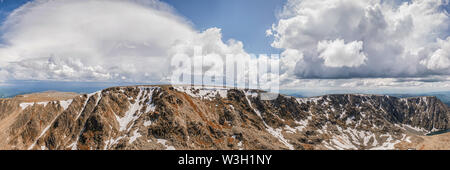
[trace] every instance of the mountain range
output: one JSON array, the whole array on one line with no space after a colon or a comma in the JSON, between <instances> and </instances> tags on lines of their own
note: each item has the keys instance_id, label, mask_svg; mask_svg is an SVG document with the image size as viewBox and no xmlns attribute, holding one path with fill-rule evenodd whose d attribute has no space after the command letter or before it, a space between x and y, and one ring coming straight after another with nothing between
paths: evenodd
<instances>
[{"instance_id":1,"label":"mountain range","mask_svg":"<svg viewBox=\"0 0 450 170\"><path fill-rule=\"evenodd\" d=\"M37 150L167 150L175 149L226 150L257 150L261 149L276 150L341 150L428 149L450 149L450 133L445 133L429 136L425 135L450 129L450 107L435 97L397 97L386 95L346 94L326 95L306 98L278 95L275 100L262 100L266 92L259 90L194 86L150 85L148 86L127 86L113 87L88 94L57 92L48 92L19 95L12 98L0 99L0 149Z\"/></svg>"}]
</instances>

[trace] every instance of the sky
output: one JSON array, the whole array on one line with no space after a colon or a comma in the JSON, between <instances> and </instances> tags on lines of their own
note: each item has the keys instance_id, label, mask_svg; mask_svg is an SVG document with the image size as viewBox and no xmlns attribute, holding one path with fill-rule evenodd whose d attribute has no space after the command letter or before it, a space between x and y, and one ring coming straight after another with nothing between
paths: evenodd
<instances>
[{"instance_id":1,"label":"sky","mask_svg":"<svg viewBox=\"0 0 450 170\"><path fill-rule=\"evenodd\" d=\"M270 82L264 83L270 85L277 79L282 89L291 89L333 91L418 91L450 91L450 33L449 0L387 0L325 0L321 1L309 0L124 0L61 0L57 1L45 0L26 1L22 0L2 0L0 6L0 84L13 84L22 81L37 81L96 82L156 84L169 82L180 73L190 72L191 67L180 67L184 62L203 63L199 68L215 77L224 73L222 67L227 55L237 56L238 60L249 64L243 75L257 75ZM268 72L259 71L252 63L263 63L269 65L279 64L278 73L272 69ZM245 77L237 74L236 83L245 83ZM274 58L258 54L279 55ZM197 58L198 49L204 58ZM175 54L187 54L180 58Z\"/></svg>"},{"instance_id":2,"label":"sky","mask_svg":"<svg viewBox=\"0 0 450 170\"><path fill-rule=\"evenodd\" d=\"M0 22L3 22L9 13L15 9L19 7L25 3L29 1L30 0L0 0Z\"/></svg>"},{"instance_id":3,"label":"sky","mask_svg":"<svg viewBox=\"0 0 450 170\"><path fill-rule=\"evenodd\" d=\"M239 39L245 44L244 49L250 53L261 54L265 54L280 53L281 50L274 48L270 45L273 40L273 38L265 36L267 28L268 30L276 20L277 13L280 12L286 0L264 0L264 4L259 0L187 0L162 0L162 1L172 6L178 14L183 16L189 20L197 30L205 30L212 27L218 27L222 29L223 39ZM3 0L3 2L0 6L0 21L2 23L10 12L31 0Z\"/></svg>"},{"instance_id":4,"label":"sky","mask_svg":"<svg viewBox=\"0 0 450 170\"><path fill-rule=\"evenodd\" d=\"M243 42L245 50L250 53L261 54L266 54L279 53L279 50L270 46L273 38L265 36L267 29L271 28L272 24L277 20L276 17L277 13L281 11L285 0L264 0L262 4L260 0L178 0L162 0L175 8L177 12L191 21L197 30L205 30L212 27L218 27L222 29L223 39L236 39Z\"/></svg>"}]
</instances>

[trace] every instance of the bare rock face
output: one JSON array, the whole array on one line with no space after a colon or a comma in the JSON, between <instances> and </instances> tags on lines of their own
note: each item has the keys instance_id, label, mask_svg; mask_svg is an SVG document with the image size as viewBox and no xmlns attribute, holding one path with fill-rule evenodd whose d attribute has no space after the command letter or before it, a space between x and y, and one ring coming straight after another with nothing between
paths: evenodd
<instances>
[{"instance_id":1,"label":"bare rock face","mask_svg":"<svg viewBox=\"0 0 450 170\"><path fill-rule=\"evenodd\" d=\"M113 149L274 149L405 149L418 146L421 142L430 141L424 134L449 128L450 111L447 106L434 97L400 98L377 95L329 95L311 98L297 98L280 95L274 100L266 101L261 99L261 91L185 86L136 86L134 87L113 87L92 94L65 96L64 100L41 101L27 101L24 97L0 100L0 149L55 149L59 150L72 149L94 150Z\"/></svg>"}]
</instances>

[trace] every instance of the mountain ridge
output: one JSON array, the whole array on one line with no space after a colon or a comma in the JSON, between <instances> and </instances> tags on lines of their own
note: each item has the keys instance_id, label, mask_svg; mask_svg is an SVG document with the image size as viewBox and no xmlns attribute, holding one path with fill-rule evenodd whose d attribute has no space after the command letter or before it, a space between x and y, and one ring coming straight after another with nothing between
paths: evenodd
<instances>
[{"instance_id":1,"label":"mountain ridge","mask_svg":"<svg viewBox=\"0 0 450 170\"><path fill-rule=\"evenodd\" d=\"M0 149L406 149L420 144L428 138L424 134L449 128L450 111L440 100L434 97L401 98L379 95L338 94L307 98L298 98L282 95L271 101L260 100L261 91L240 89L160 85L146 85L144 86L123 86L107 88L94 93L81 95L72 99L61 101L50 101L46 103L23 103L13 98L0 100L0 120L3 125L0 135L4 140L0 142Z\"/></svg>"}]
</instances>

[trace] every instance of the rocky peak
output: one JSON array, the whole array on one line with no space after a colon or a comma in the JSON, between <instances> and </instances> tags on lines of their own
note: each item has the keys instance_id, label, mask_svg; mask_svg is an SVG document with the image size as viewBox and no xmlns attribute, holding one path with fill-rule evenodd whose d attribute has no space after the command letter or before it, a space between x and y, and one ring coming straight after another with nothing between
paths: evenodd
<instances>
[{"instance_id":1,"label":"rocky peak","mask_svg":"<svg viewBox=\"0 0 450 170\"><path fill-rule=\"evenodd\" d=\"M434 97L400 98L378 95L344 94L328 95L309 98L297 98L281 95L274 100L261 100L261 91L226 88L190 86L134 86L130 87L114 87L90 94L56 98L51 101L25 102L16 98L0 100L1 140L0 149L395 149L401 149L424 140L424 134L449 128L450 113L447 106Z\"/></svg>"}]
</instances>

